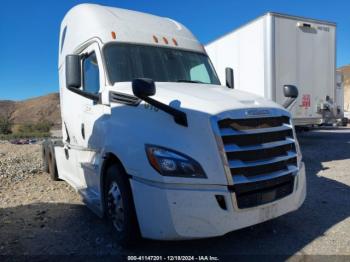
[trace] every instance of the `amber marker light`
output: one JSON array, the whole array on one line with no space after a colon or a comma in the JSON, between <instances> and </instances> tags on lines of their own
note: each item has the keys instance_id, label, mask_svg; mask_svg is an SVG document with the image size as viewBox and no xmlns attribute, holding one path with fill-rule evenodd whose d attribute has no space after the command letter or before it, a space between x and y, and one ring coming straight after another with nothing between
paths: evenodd
<instances>
[{"instance_id":1,"label":"amber marker light","mask_svg":"<svg viewBox=\"0 0 350 262\"><path fill-rule=\"evenodd\" d=\"M167 38L163 37L163 39L164 43L168 45L168 41Z\"/></svg>"},{"instance_id":2,"label":"amber marker light","mask_svg":"<svg viewBox=\"0 0 350 262\"><path fill-rule=\"evenodd\" d=\"M116 39L116 34L113 30L111 33L112 39Z\"/></svg>"},{"instance_id":3,"label":"amber marker light","mask_svg":"<svg viewBox=\"0 0 350 262\"><path fill-rule=\"evenodd\" d=\"M176 39L174 37L172 40L176 47L177 45L178 47L178 43Z\"/></svg>"},{"instance_id":4,"label":"amber marker light","mask_svg":"<svg viewBox=\"0 0 350 262\"><path fill-rule=\"evenodd\" d=\"M153 39L155 43L158 43L158 38L154 35L153 34Z\"/></svg>"}]
</instances>

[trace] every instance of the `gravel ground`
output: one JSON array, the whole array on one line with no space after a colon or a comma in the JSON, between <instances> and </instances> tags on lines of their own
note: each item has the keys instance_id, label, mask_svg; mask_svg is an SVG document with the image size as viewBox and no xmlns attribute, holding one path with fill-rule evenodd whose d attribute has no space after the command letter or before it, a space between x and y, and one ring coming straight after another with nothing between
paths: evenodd
<instances>
[{"instance_id":1,"label":"gravel ground","mask_svg":"<svg viewBox=\"0 0 350 262\"><path fill-rule=\"evenodd\" d=\"M0 143L0 184L4 186L4 183L19 181L27 178L28 176L42 172L42 160L40 152L41 147L42 146L38 144L34 145L15 145L2 141Z\"/></svg>"},{"instance_id":2,"label":"gravel ground","mask_svg":"<svg viewBox=\"0 0 350 262\"><path fill-rule=\"evenodd\" d=\"M234 255L281 255L283 259L293 256L292 260L304 260L304 255L348 255L348 257L325 257L331 260L337 258L342 261L350 258L350 129L325 129L298 134L307 171L308 195L304 204L298 211L264 223L234 232L218 238L194 241L171 242L143 241L137 246L126 249L117 245L104 221L98 218L83 205L78 195L64 182L50 182L48 175L37 172L41 169L39 145L18 145L0 144L0 254L5 255L17 254L42 255L54 254L59 255L106 255L110 254L121 255L184 255L188 254L220 256Z\"/></svg>"}]
</instances>

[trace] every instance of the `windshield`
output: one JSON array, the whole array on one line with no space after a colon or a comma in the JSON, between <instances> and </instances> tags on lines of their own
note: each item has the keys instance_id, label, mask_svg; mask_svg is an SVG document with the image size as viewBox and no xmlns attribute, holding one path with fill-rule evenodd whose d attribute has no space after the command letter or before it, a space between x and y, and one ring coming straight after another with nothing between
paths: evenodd
<instances>
[{"instance_id":1,"label":"windshield","mask_svg":"<svg viewBox=\"0 0 350 262\"><path fill-rule=\"evenodd\" d=\"M219 85L220 83L211 63L207 55L199 53L168 48L130 44L110 44L104 47L104 54L109 78L112 84L119 82L128 82L138 78L149 78L159 82L187 82L213 84Z\"/></svg>"}]
</instances>

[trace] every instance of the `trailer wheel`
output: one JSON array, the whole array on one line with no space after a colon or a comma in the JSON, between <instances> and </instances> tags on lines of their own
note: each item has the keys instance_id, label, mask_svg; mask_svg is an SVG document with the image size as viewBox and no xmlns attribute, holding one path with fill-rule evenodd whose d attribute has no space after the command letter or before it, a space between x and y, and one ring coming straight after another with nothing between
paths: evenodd
<instances>
[{"instance_id":1,"label":"trailer wheel","mask_svg":"<svg viewBox=\"0 0 350 262\"><path fill-rule=\"evenodd\" d=\"M343 118L342 121L342 126L345 127L347 126L349 121L348 118Z\"/></svg>"},{"instance_id":2,"label":"trailer wheel","mask_svg":"<svg viewBox=\"0 0 350 262\"><path fill-rule=\"evenodd\" d=\"M55 181L59 181L58 174L58 173L55 156L54 149L55 148L51 145L47 148L49 149L47 161L48 163L48 167L51 180Z\"/></svg>"},{"instance_id":3,"label":"trailer wheel","mask_svg":"<svg viewBox=\"0 0 350 262\"><path fill-rule=\"evenodd\" d=\"M108 221L114 233L115 237L119 244L126 245L135 244L140 237L140 233L135 210L132 194L127 176L122 168L118 164L113 164L107 169L105 187L104 185L105 208Z\"/></svg>"}]
</instances>

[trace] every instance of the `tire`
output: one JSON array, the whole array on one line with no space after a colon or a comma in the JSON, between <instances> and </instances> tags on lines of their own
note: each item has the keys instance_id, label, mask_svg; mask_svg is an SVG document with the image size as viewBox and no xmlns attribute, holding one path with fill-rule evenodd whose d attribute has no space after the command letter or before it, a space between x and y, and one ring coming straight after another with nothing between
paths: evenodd
<instances>
[{"instance_id":1,"label":"tire","mask_svg":"<svg viewBox=\"0 0 350 262\"><path fill-rule=\"evenodd\" d=\"M343 118L342 121L342 125L343 127L347 127L349 120L348 122L348 118Z\"/></svg>"},{"instance_id":2,"label":"tire","mask_svg":"<svg viewBox=\"0 0 350 262\"><path fill-rule=\"evenodd\" d=\"M48 166L50 177L52 181L59 181L60 179L58 177L58 172L55 157L54 149L53 145L49 145L48 147L49 151L47 155L48 155L47 162L48 162Z\"/></svg>"},{"instance_id":3,"label":"tire","mask_svg":"<svg viewBox=\"0 0 350 262\"><path fill-rule=\"evenodd\" d=\"M107 168L106 179L104 187L104 194L106 215L115 237L118 243L124 246L136 244L140 237L140 232L137 220L134 203L130 186L127 176L121 166L116 164L114 164Z\"/></svg>"},{"instance_id":4,"label":"tire","mask_svg":"<svg viewBox=\"0 0 350 262\"><path fill-rule=\"evenodd\" d=\"M42 152L43 168L43 172L48 173L49 173L48 155L47 150L48 152L48 149L46 144L45 142L42 146Z\"/></svg>"}]
</instances>

